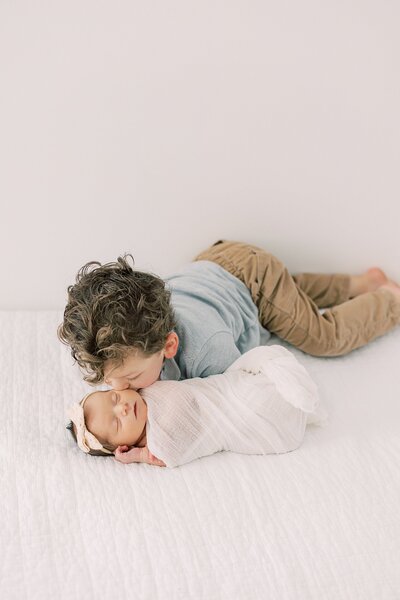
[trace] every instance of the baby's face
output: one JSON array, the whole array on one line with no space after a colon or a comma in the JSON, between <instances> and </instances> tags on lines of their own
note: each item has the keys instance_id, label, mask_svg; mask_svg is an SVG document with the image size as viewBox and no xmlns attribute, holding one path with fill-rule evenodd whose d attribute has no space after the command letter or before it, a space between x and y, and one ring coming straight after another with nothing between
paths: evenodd
<instances>
[{"instance_id":1,"label":"baby's face","mask_svg":"<svg viewBox=\"0 0 400 600\"><path fill-rule=\"evenodd\" d=\"M112 390L95 392L86 399L84 406L84 412L86 427L92 433L103 443L107 443L116 447L120 445L139 445L145 437L145 430L147 418L147 406L139 393L130 389L120 391Z\"/></svg>"}]
</instances>

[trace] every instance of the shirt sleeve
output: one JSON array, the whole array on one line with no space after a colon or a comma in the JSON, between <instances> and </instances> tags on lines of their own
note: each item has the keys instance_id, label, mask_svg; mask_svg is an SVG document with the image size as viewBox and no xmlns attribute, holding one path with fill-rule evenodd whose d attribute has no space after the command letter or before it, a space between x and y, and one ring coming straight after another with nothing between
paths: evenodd
<instances>
[{"instance_id":1,"label":"shirt sleeve","mask_svg":"<svg viewBox=\"0 0 400 600\"><path fill-rule=\"evenodd\" d=\"M206 377L212 375L223 373L229 366L242 355L235 344L234 339L231 333L222 331L215 334L204 344L191 366L189 373L189 378L200 377Z\"/></svg>"},{"instance_id":2,"label":"shirt sleeve","mask_svg":"<svg viewBox=\"0 0 400 600\"><path fill-rule=\"evenodd\" d=\"M259 346L241 355L234 363L229 366L229 371L238 370L242 370L249 373L255 374L267 371L271 367L271 363L276 362L293 364L297 362L293 354L283 346L277 345L272 345L270 346Z\"/></svg>"}]
</instances>

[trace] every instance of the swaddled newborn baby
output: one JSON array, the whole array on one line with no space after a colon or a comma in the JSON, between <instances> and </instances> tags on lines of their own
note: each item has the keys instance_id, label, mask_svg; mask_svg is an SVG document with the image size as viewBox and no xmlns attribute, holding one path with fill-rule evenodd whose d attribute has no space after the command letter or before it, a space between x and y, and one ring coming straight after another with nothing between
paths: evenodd
<instances>
[{"instance_id":1,"label":"swaddled newborn baby","mask_svg":"<svg viewBox=\"0 0 400 600\"><path fill-rule=\"evenodd\" d=\"M307 424L318 422L326 416L320 407L317 388L306 370L286 348L277 345L254 348L237 359L223 374L180 381L159 381L137 392L131 389L120 391L101 391L88 394L79 404L75 404L69 412L78 445L87 453L112 454L118 446L146 446L168 467L174 467L222 450L250 454L284 453L293 450L301 444Z\"/></svg>"}]
</instances>

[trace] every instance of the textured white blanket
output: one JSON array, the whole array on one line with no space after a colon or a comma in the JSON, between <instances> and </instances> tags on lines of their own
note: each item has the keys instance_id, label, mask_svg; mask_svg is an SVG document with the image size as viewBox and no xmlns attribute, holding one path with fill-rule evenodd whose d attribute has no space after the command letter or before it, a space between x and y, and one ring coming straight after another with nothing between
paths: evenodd
<instances>
[{"instance_id":1,"label":"textured white blanket","mask_svg":"<svg viewBox=\"0 0 400 600\"><path fill-rule=\"evenodd\" d=\"M330 418L324 427L309 427L299 450L281 455L251 456L226 452L203 458L176 469L117 463L114 459L86 456L74 445L65 429L65 407L88 391L65 348L56 339L56 327L62 315L55 312L0 312L0 470L1 500L0 523L0 598L7 600L64 600L187 599L222 600L395 600L400 599L400 368L400 329L347 356L333 359L316 359L290 348L317 384ZM282 343L274 337L269 343Z\"/></svg>"}]
</instances>

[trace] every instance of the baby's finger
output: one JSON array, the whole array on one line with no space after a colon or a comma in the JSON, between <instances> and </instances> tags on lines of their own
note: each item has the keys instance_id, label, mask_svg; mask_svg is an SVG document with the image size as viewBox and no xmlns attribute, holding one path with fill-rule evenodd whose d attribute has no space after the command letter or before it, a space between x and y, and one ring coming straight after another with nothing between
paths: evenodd
<instances>
[{"instance_id":1,"label":"baby's finger","mask_svg":"<svg viewBox=\"0 0 400 600\"><path fill-rule=\"evenodd\" d=\"M128 445L122 445L118 447L119 450L123 452L124 452L128 451L129 447Z\"/></svg>"},{"instance_id":2,"label":"baby's finger","mask_svg":"<svg viewBox=\"0 0 400 600\"><path fill-rule=\"evenodd\" d=\"M115 451L114 459L120 462L126 462L126 460L123 453L116 451Z\"/></svg>"},{"instance_id":3,"label":"baby's finger","mask_svg":"<svg viewBox=\"0 0 400 600\"><path fill-rule=\"evenodd\" d=\"M150 464L156 465L159 466L166 466L164 462L159 459L149 451L149 458Z\"/></svg>"},{"instance_id":4,"label":"baby's finger","mask_svg":"<svg viewBox=\"0 0 400 600\"><path fill-rule=\"evenodd\" d=\"M126 446L119 446L115 451L115 452L114 456L117 461L125 463L132 462L132 457L129 457L127 452L125 451L129 448Z\"/></svg>"}]
</instances>

